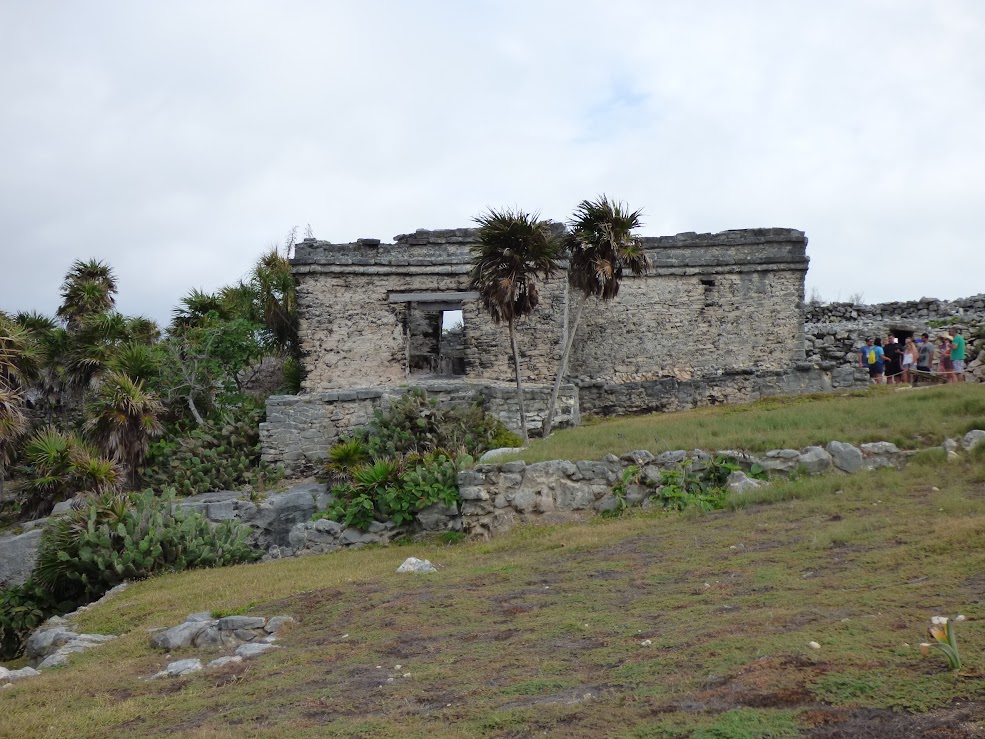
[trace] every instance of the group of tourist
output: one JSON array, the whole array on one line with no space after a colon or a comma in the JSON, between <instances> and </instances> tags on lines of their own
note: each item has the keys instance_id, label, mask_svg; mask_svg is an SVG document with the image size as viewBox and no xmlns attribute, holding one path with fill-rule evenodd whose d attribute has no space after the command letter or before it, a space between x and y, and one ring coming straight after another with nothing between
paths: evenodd
<instances>
[{"instance_id":1,"label":"group of tourist","mask_svg":"<svg viewBox=\"0 0 985 739\"><path fill-rule=\"evenodd\" d=\"M951 382L964 382L965 342L960 329L955 328L953 335L945 333L939 334L936 348L928 333L923 333L920 338L907 337L902 345L897 338L891 335L883 341L880 337L869 337L859 351L860 367L867 369L872 382L878 384L910 383L919 378L920 373L935 374Z\"/></svg>"}]
</instances>

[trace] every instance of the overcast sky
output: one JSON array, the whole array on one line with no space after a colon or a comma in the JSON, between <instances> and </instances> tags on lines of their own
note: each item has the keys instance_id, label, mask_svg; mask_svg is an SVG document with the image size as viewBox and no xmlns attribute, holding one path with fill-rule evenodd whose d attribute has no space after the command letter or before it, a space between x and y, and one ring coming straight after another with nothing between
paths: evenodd
<instances>
[{"instance_id":1,"label":"overcast sky","mask_svg":"<svg viewBox=\"0 0 985 739\"><path fill-rule=\"evenodd\" d=\"M192 287L211 290L241 278L258 255L296 225L330 241L392 237L415 229L466 226L486 206L515 206L563 221L581 199L606 193L645 210L645 235L775 226L806 230L812 262L806 283L830 300L861 292L867 302L935 296L949 299L985 291L985 1L978 0L707 0L523 0L214 1L0 2L0 309L55 311L63 273L75 258L107 260L118 273L120 310L166 320L178 299Z\"/></svg>"}]
</instances>

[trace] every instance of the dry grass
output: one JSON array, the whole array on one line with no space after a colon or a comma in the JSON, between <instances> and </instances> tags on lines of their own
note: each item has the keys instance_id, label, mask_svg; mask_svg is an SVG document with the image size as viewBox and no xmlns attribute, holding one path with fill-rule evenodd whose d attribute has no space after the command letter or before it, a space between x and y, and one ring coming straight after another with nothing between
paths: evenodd
<instances>
[{"instance_id":1,"label":"dry grass","mask_svg":"<svg viewBox=\"0 0 985 739\"><path fill-rule=\"evenodd\" d=\"M619 454L635 449L647 449L654 453L679 449L739 449L755 452L778 448L801 448L835 439L856 444L881 440L891 441L903 448L918 448L941 443L944 438L962 434L973 427L985 429L985 392L979 384L965 384L913 390L885 387L834 395L771 398L746 405L695 409L691 411L606 420L556 432L547 440L534 440L528 449L514 457L530 462L558 459L599 459L610 451Z\"/></svg>"},{"instance_id":2,"label":"dry grass","mask_svg":"<svg viewBox=\"0 0 985 739\"><path fill-rule=\"evenodd\" d=\"M807 731L854 737L876 715L885 727L906 716L898 735L942 726L949 736L980 736L984 705L985 591L981 554L985 547L985 460L967 459L958 465L803 480L775 486L724 511L706 516L640 515L589 524L521 529L490 542L372 549L164 577L140 583L79 619L84 629L122 636L105 647L75 657L69 666L0 692L0 736L72 737L187 735L196 737L391 736L634 736L721 737L794 736ZM262 615L292 614L299 624L281 640L282 649L243 665L181 679L142 681L168 660L150 648L147 629L176 623L195 610L247 608ZM967 677L948 674L941 659L921 658L917 648L931 615L960 612L969 617L958 638L969 669ZM408 555L427 557L441 567L435 576L400 576L393 570Z\"/></svg>"}]
</instances>

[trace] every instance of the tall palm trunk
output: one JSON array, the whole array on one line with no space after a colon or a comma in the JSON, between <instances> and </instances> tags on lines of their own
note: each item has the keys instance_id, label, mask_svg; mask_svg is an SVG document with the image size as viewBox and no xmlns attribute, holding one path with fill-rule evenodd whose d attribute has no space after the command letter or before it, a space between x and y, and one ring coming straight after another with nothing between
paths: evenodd
<instances>
[{"instance_id":1,"label":"tall palm trunk","mask_svg":"<svg viewBox=\"0 0 985 739\"><path fill-rule=\"evenodd\" d=\"M546 438L550 435L555 414L555 410L559 395L561 384L566 373L571 351L584 306L588 298L584 293L580 293L578 302L575 312L573 323L570 329L566 327L565 339L557 373L543 424L543 437Z\"/></svg>"},{"instance_id":2,"label":"tall palm trunk","mask_svg":"<svg viewBox=\"0 0 985 739\"><path fill-rule=\"evenodd\" d=\"M524 397L522 386L519 355L515 334L514 322L511 319L508 324L511 346L513 355L516 378L517 394L520 418L521 436L522 441L525 446L528 444L528 439Z\"/></svg>"}]
</instances>

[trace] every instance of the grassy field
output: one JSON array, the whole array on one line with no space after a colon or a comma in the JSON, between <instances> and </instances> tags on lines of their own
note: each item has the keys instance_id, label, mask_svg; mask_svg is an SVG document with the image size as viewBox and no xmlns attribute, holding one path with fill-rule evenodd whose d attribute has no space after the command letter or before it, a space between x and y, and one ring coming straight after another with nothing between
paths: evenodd
<instances>
[{"instance_id":1,"label":"grassy field","mask_svg":"<svg viewBox=\"0 0 985 739\"><path fill-rule=\"evenodd\" d=\"M923 389L899 389L888 386L836 395L800 396L767 399L747 405L702 408L681 413L649 415L602 421L555 432L548 440L535 439L527 450L511 457L529 462L557 459L599 459L607 453L646 449L654 453L680 449L739 449L756 453L777 448L801 448L834 440L856 443L885 440L909 449L939 444L945 437L959 435L973 428L985 429L985 385L966 384Z\"/></svg>"},{"instance_id":2,"label":"grassy field","mask_svg":"<svg viewBox=\"0 0 985 739\"><path fill-rule=\"evenodd\" d=\"M907 469L779 482L735 500L731 509L706 515L642 514L575 525L522 528L493 541L379 548L163 577L141 583L80 617L83 630L122 635L105 647L75 656L70 666L0 691L0 735L21 737L160 736L173 733L198 737L418 737L493 736L754 738L759 737L982 737L985 729L985 446L949 465L936 453L918 454ZM143 681L169 660L150 648L147 629L176 624L191 612L213 609L297 617L298 622L279 642L282 648L251 662L179 679ZM958 636L965 669L950 674L942 655L919 655L931 615L967 615ZM950 434L981 412L972 393L921 391L940 410L932 432ZM423 576L396 575L397 564L411 555L433 560L440 572ZM878 398L830 399L851 415L852 403L883 402ZM734 414L752 420L761 412L717 411L727 423ZM763 412L803 407L821 413L815 404L780 404ZM170 659L211 654L191 649Z\"/></svg>"}]
</instances>

